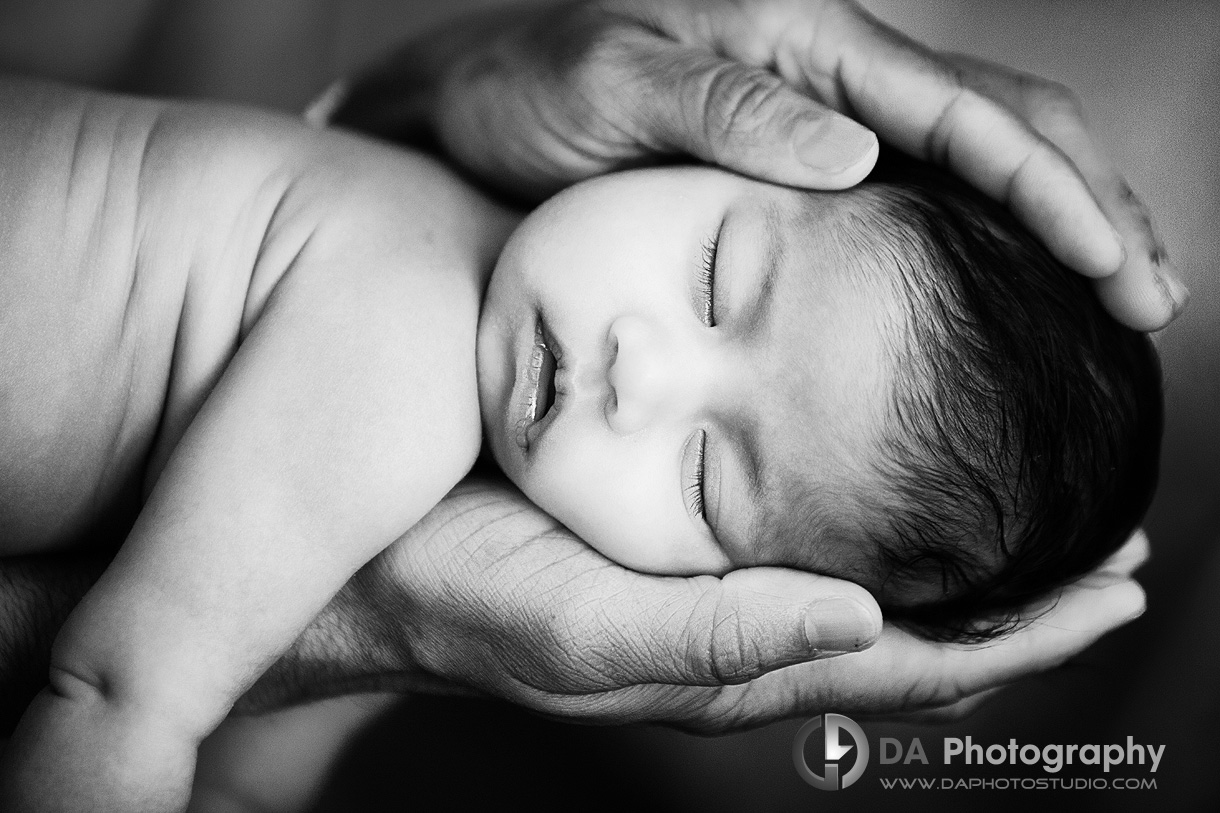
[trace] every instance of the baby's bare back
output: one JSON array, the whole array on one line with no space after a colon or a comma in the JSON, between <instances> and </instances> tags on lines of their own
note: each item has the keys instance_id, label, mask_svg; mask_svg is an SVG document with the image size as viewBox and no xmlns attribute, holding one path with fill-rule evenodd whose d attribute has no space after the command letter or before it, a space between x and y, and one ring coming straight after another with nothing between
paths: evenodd
<instances>
[{"instance_id":1,"label":"baby's bare back","mask_svg":"<svg viewBox=\"0 0 1220 813\"><path fill-rule=\"evenodd\" d=\"M260 156L217 151L196 120L190 132L161 104L83 96L54 86L4 82L0 88L0 218L0 450L0 556L119 542L137 512L142 495L228 362L287 263L283 258L295 234L269 234L275 211L290 183Z\"/></svg>"},{"instance_id":2,"label":"baby's bare back","mask_svg":"<svg viewBox=\"0 0 1220 813\"><path fill-rule=\"evenodd\" d=\"M97 538L100 526L137 515L113 561L57 634L49 675L51 686L29 707L0 768L5 805L42 809L174 809L185 804L196 747L261 671L279 655L355 571L423 517L471 467L480 441L474 349L480 294L512 220L432 160L347 134L309 130L300 121L246 110L120 99L38 85L0 82L0 444L0 555L60 548Z\"/></svg>"}]
</instances>

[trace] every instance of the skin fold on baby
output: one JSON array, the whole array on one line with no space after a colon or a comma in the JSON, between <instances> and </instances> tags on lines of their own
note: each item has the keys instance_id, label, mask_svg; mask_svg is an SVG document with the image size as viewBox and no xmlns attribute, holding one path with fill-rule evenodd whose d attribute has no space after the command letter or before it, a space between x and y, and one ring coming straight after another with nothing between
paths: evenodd
<instances>
[{"instance_id":1,"label":"skin fold on baby","mask_svg":"<svg viewBox=\"0 0 1220 813\"><path fill-rule=\"evenodd\" d=\"M884 282L887 253L836 238L857 203L854 193L804 193L705 168L643 170L590 181L556 197L525 218L489 201L431 158L265 114L86 94L13 81L1 85L4 207L39 208L65 224L62 244L50 248L17 229L5 231L3 366L6 447L16 450L0 467L4 556L72 548L121 502L145 501L116 558L58 635L50 687L29 708L5 757L3 796L31 809L162 810L184 806L199 742L358 568L418 521L471 469L483 441L525 495L610 559L643 572L688 576L772 563L851 579L877 593L917 590L887 582L877 551L845 537L798 538L766 532L799 492L826 496L866 486L892 387L893 351L904 310L900 291ZM193 194L203 173L221 173L247 192L218 202Z\"/></svg>"}]
</instances>

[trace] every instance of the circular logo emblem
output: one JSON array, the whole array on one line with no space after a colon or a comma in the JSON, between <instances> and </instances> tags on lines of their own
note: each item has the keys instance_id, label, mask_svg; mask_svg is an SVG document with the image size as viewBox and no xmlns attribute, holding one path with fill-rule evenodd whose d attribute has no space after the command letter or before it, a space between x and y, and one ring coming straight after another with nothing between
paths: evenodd
<instances>
[{"instance_id":1,"label":"circular logo emblem","mask_svg":"<svg viewBox=\"0 0 1220 813\"><path fill-rule=\"evenodd\" d=\"M829 713L810 719L798 731L793 746L793 761L797 772L807 783L820 790L837 790L848 787L858 780L866 768L869 757L869 744L860 726L845 715ZM820 729L823 733L823 750L825 762L821 767L821 775L810 768L805 759L805 746L810 737ZM841 775L841 761L854 746L855 750L854 761L849 769ZM843 746L841 736L845 732L852 742Z\"/></svg>"}]
</instances>

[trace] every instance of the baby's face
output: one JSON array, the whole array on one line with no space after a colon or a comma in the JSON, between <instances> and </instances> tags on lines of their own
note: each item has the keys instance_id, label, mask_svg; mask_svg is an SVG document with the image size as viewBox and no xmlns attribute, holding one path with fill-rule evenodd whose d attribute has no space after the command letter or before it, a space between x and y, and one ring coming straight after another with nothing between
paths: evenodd
<instances>
[{"instance_id":1,"label":"baby's face","mask_svg":"<svg viewBox=\"0 0 1220 813\"><path fill-rule=\"evenodd\" d=\"M492 277L479 328L478 363L481 408L489 442L504 471L532 500L609 558L640 571L670 574L719 573L740 565L779 564L854 578L869 587L877 552L838 540L762 533L768 527L800 528L800 518L776 516L794 503L794 490L848 493L862 478L889 401L887 337L901 304L831 238L844 196L804 194L702 167L629 172L584 183L553 199L531 215L511 238Z\"/></svg>"}]
</instances>

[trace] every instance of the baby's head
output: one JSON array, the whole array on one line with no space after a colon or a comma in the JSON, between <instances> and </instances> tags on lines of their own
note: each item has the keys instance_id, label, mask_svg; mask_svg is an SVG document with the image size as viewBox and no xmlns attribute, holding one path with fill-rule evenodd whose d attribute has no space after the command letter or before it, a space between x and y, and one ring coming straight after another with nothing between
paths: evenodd
<instances>
[{"instance_id":1,"label":"baby's head","mask_svg":"<svg viewBox=\"0 0 1220 813\"><path fill-rule=\"evenodd\" d=\"M1084 280L1058 264L998 206L925 166L898 164L847 192L810 193L764 184L705 167L647 170L596 179L557 196L527 218L502 253L484 304L478 347L480 399L489 443L502 468L531 499L612 560L642 571L668 574L721 573L736 567L776 564L849 579L871 590L888 613L935 637L961 638L1001 627L1017 607L1093 567L1119 546L1140 521L1155 487L1161 423L1159 369L1148 339L1108 319Z\"/></svg>"}]
</instances>

